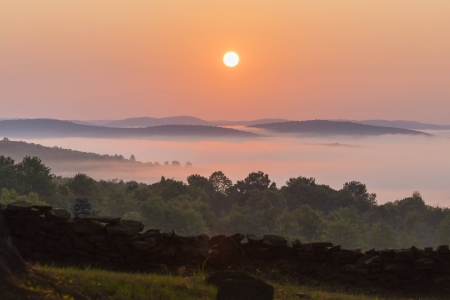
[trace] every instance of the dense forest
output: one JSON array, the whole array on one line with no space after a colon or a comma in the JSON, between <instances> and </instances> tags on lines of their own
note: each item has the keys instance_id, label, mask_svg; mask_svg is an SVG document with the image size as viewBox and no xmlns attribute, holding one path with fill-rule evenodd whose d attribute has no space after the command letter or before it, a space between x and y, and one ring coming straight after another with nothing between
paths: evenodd
<instances>
[{"instance_id":1,"label":"dense forest","mask_svg":"<svg viewBox=\"0 0 450 300\"><path fill-rule=\"evenodd\" d=\"M55 207L68 209L78 216L77 205L85 203L84 215L89 214L120 216L126 219L140 220L149 228L157 228L166 231L174 231L182 235L230 233L242 232L260 235L274 233L292 240L298 238L303 241L330 241L348 248L386 248L450 244L450 209L426 205L419 192L415 192L409 197L380 205L376 201L376 194L368 192L365 184L355 181L345 183L339 191L326 185L317 183L314 178L298 177L289 179L284 186L278 188L268 175L260 171L251 173L245 178L234 183L221 171L214 172L208 178L196 174L189 176L185 182L162 177L160 181L152 184L139 183L135 181L109 180L97 181L85 174L78 174L70 178L59 177L52 174L39 158L26 156L20 163L8 157L0 156L0 205L22 200L34 203L47 203Z\"/></svg>"}]
</instances>

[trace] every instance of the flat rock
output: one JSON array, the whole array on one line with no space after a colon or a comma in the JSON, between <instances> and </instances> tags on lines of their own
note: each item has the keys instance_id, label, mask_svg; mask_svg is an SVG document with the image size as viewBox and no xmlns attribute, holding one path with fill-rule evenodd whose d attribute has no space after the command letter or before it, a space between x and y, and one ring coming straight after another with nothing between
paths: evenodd
<instances>
[{"instance_id":1,"label":"flat rock","mask_svg":"<svg viewBox=\"0 0 450 300\"><path fill-rule=\"evenodd\" d=\"M366 261L365 262L365 266L375 266L380 265L383 261L381 256L375 256L370 258Z\"/></svg>"},{"instance_id":2,"label":"flat rock","mask_svg":"<svg viewBox=\"0 0 450 300\"><path fill-rule=\"evenodd\" d=\"M91 235L96 235L100 234L105 231L105 225L102 223L94 220L86 219L79 219L74 223L73 228L73 230L78 233L82 234Z\"/></svg>"},{"instance_id":3,"label":"flat rock","mask_svg":"<svg viewBox=\"0 0 450 300\"><path fill-rule=\"evenodd\" d=\"M97 221L98 222L100 222L110 224L118 223L122 220L121 219L120 217L102 216L89 216L91 217L86 217L82 219Z\"/></svg>"},{"instance_id":4,"label":"flat rock","mask_svg":"<svg viewBox=\"0 0 450 300\"><path fill-rule=\"evenodd\" d=\"M411 268L407 262L386 262L388 263L383 263L383 270L390 272L399 273L403 273L411 271Z\"/></svg>"},{"instance_id":5,"label":"flat rock","mask_svg":"<svg viewBox=\"0 0 450 300\"><path fill-rule=\"evenodd\" d=\"M142 222L129 220L121 220L120 222L112 224L107 224L106 227L107 232L111 235L124 236L131 236L136 234L144 229L144 226Z\"/></svg>"},{"instance_id":6,"label":"flat rock","mask_svg":"<svg viewBox=\"0 0 450 300\"><path fill-rule=\"evenodd\" d=\"M72 243L75 248L81 250L89 252L95 252L96 249L95 248L92 244L82 239L74 237L72 240Z\"/></svg>"},{"instance_id":7,"label":"flat rock","mask_svg":"<svg viewBox=\"0 0 450 300\"><path fill-rule=\"evenodd\" d=\"M50 231L50 232L55 231L59 229L59 225L57 223L45 220L43 220L37 224L39 227L45 230Z\"/></svg>"},{"instance_id":8,"label":"flat rock","mask_svg":"<svg viewBox=\"0 0 450 300\"><path fill-rule=\"evenodd\" d=\"M411 261L415 259L414 253L412 251L408 250L397 250L395 254L396 254L396 257L398 260Z\"/></svg>"},{"instance_id":9,"label":"flat rock","mask_svg":"<svg viewBox=\"0 0 450 300\"><path fill-rule=\"evenodd\" d=\"M334 243L326 242L314 242L312 243L311 243L314 249L315 248L327 248L335 246L332 244Z\"/></svg>"},{"instance_id":10,"label":"flat rock","mask_svg":"<svg viewBox=\"0 0 450 300\"><path fill-rule=\"evenodd\" d=\"M133 250L138 251L145 251L151 248L152 246L152 245L146 242L138 241L133 241L132 244Z\"/></svg>"},{"instance_id":11,"label":"flat rock","mask_svg":"<svg viewBox=\"0 0 450 300\"><path fill-rule=\"evenodd\" d=\"M24 217L34 217L39 216L43 214L43 212L37 209L32 207L31 209L27 210L18 210L17 212L17 216Z\"/></svg>"},{"instance_id":12,"label":"flat rock","mask_svg":"<svg viewBox=\"0 0 450 300\"><path fill-rule=\"evenodd\" d=\"M268 242L273 245L276 246L285 246L287 245L287 241L285 238L275 235L265 235L263 236L264 242Z\"/></svg>"},{"instance_id":13,"label":"flat rock","mask_svg":"<svg viewBox=\"0 0 450 300\"><path fill-rule=\"evenodd\" d=\"M412 263L414 269L419 270L425 270L432 269L435 267L435 263L434 260L427 258L421 258L414 260Z\"/></svg>"},{"instance_id":14,"label":"flat rock","mask_svg":"<svg viewBox=\"0 0 450 300\"><path fill-rule=\"evenodd\" d=\"M47 205L32 205L33 208L37 209L42 212L44 212L49 211L53 209L53 206Z\"/></svg>"},{"instance_id":15,"label":"flat rock","mask_svg":"<svg viewBox=\"0 0 450 300\"><path fill-rule=\"evenodd\" d=\"M155 244L156 246L156 238L154 237L150 238L145 238L144 241L149 244L153 247Z\"/></svg>"},{"instance_id":16,"label":"flat rock","mask_svg":"<svg viewBox=\"0 0 450 300\"><path fill-rule=\"evenodd\" d=\"M63 222L69 220L71 216L70 212L66 210L62 209L56 209L58 210L53 210L45 212L45 217L48 221L59 222Z\"/></svg>"},{"instance_id":17,"label":"flat rock","mask_svg":"<svg viewBox=\"0 0 450 300\"><path fill-rule=\"evenodd\" d=\"M25 201L18 201L11 203L7 205L7 210L16 211L22 211L31 210L33 206L29 203Z\"/></svg>"},{"instance_id":18,"label":"flat rock","mask_svg":"<svg viewBox=\"0 0 450 300\"><path fill-rule=\"evenodd\" d=\"M262 244L264 240L262 237L252 234L247 234L247 239L250 244Z\"/></svg>"}]
</instances>

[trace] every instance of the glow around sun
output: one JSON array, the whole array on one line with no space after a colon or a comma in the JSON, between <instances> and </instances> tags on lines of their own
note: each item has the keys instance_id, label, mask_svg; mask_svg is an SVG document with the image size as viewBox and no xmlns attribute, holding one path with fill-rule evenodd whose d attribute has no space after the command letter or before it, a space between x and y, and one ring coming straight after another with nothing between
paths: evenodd
<instances>
[{"instance_id":1,"label":"glow around sun","mask_svg":"<svg viewBox=\"0 0 450 300\"><path fill-rule=\"evenodd\" d=\"M229 52L224 55L223 60L224 64L229 67L235 67L239 62L239 56L234 52Z\"/></svg>"}]
</instances>

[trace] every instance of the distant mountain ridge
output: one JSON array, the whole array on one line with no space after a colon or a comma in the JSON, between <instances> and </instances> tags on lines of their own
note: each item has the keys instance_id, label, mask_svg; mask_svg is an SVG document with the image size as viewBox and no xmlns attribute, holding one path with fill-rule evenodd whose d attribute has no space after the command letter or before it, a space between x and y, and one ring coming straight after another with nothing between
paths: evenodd
<instances>
[{"instance_id":1,"label":"distant mountain ridge","mask_svg":"<svg viewBox=\"0 0 450 300\"><path fill-rule=\"evenodd\" d=\"M147 127L152 126L175 125L189 125L212 126L246 126L256 124L282 122L289 121L285 119L262 119L247 121L230 121L224 120L208 121L192 116L174 116L170 117L159 118L149 117L142 117L130 118L119 120L89 120L85 121L75 120L68 120L71 122L84 125L92 125L110 127L126 128L131 127Z\"/></svg>"},{"instance_id":2,"label":"distant mountain ridge","mask_svg":"<svg viewBox=\"0 0 450 300\"><path fill-rule=\"evenodd\" d=\"M422 132L408 129L377 126L361 124L347 121L310 120L308 121L295 121L267 124L261 124L249 126L250 127L264 129L272 132L284 134L291 134L311 136L326 136L333 135L356 136L372 135L371 136L394 134L415 135L425 135L430 136L432 135Z\"/></svg>"},{"instance_id":3,"label":"distant mountain ridge","mask_svg":"<svg viewBox=\"0 0 450 300\"><path fill-rule=\"evenodd\" d=\"M23 120L10 120L0 121L0 136L15 138L48 138L71 137L102 138L148 138L161 136L174 137L220 138L252 138L259 136L253 133L233 129L218 127L194 125L168 125L140 128L116 128L76 124L68 121L64 121L48 119L27 119Z\"/></svg>"},{"instance_id":4,"label":"distant mountain ridge","mask_svg":"<svg viewBox=\"0 0 450 300\"><path fill-rule=\"evenodd\" d=\"M172 117L158 118L148 117L128 118L128 119L112 121L104 124L103 126L110 127L147 127L152 126L175 125L189 125L212 126L211 122L206 121L195 117L187 116L176 116Z\"/></svg>"},{"instance_id":5,"label":"distant mountain ridge","mask_svg":"<svg viewBox=\"0 0 450 300\"><path fill-rule=\"evenodd\" d=\"M117 121L99 120L98 122L106 122L103 126L97 125L91 125L85 122L64 121L51 119L18 119L0 120L0 136L15 138L51 138L72 137L125 139L129 138L148 139L160 137L187 138L206 138L210 139L223 138L254 138L260 136L259 132L248 132L253 128L264 129L268 132L283 134L308 135L345 135L349 136L398 134L411 135L430 135L421 131L403 128L399 126L422 128L422 130L446 130L449 126L408 121L396 121L374 120L361 121L329 120L287 121L280 119L266 119L236 122L232 121L206 121L198 118L187 116L177 116L159 119L147 117L126 119ZM236 126L236 124L247 127L248 131L226 127ZM139 126L146 124L167 124L171 125ZM394 126L386 126L390 124Z\"/></svg>"},{"instance_id":6,"label":"distant mountain ridge","mask_svg":"<svg viewBox=\"0 0 450 300\"><path fill-rule=\"evenodd\" d=\"M190 125L213 126L247 126L263 124L297 121L277 118L269 118L246 121L239 121L219 120L209 121L191 116L173 116L164 118L144 117L129 118L118 120L66 120L76 124L84 125L108 127L129 128L144 127L168 125ZM360 124L378 126L396 128L400 128L416 130L450 130L450 125L445 125L426 123L404 120L384 120L380 119L364 120L330 119L329 121L351 122ZM5 118L0 120L20 120L20 118Z\"/></svg>"},{"instance_id":7,"label":"distant mountain ridge","mask_svg":"<svg viewBox=\"0 0 450 300\"><path fill-rule=\"evenodd\" d=\"M368 125L388 127L397 128L402 128L416 130L450 130L450 125L444 125L425 123L418 122L414 121L400 120L391 120L393 121L385 120L364 120L360 121L351 121L351 122Z\"/></svg>"}]
</instances>

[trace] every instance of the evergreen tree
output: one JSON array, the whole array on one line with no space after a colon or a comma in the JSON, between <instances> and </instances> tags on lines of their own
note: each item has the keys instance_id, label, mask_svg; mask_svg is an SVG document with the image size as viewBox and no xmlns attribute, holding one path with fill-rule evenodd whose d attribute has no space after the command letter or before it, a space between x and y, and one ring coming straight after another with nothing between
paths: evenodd
<instances>
[{"instance_id":1,"label":"evergreen tree","mask_svg":"<svg viewBox=\"0 0 450 300\"><path fill-rule=\"evenodd\" d=\"M96 213L93 209L91 200L87 197L77 197L73 199L71 210L74 216L79 218L96 215Z\"/></svg>"}]
</instances>

